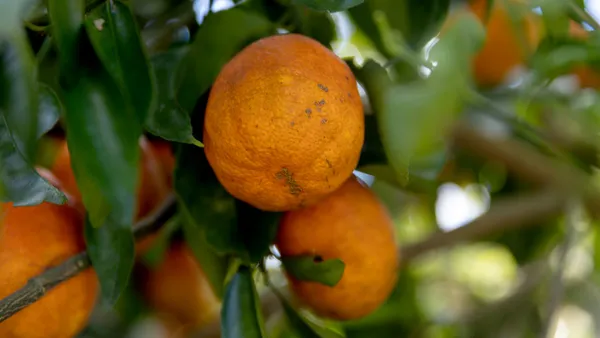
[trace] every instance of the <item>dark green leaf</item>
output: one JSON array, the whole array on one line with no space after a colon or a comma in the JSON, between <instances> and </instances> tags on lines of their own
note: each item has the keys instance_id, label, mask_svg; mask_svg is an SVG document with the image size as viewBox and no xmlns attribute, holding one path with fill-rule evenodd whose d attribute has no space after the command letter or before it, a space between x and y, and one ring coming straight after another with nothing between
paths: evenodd
<instances>
[{"instance_id":1,"label":"dark green leaf","mask_svg":"<svg viewBox=\"0 0 600 338\"><path fill-rule=\"evenodd\" d=\"M228 269L228 261L227 257L218 255L210 246L206 239L206 231L195 223L191 218L187 209L182 209L182 221L185 240L205 273L209 281L214 292L219 298L223 297L225 280Z\"/></svg>"},{"instance_id":2,"label":"dark green leaf","mask_svg":"<svg viewBox=\"0 0 600 338\"><path fill-rule=\"evenodd\" d=\"M393 58L394 56L388 46L386 46L382 38L382 35L378 26L374 19L372 9L373 1L368 1L349 9L348 13L353 22L359 30L361 30L371 41L376 49L384 56L389 59Z\"/></svg>"},{"instance_id":3,"label":"dark green leaf","mask_svg":"<svg viewBox=\"0 0 600 338\"><path fill-rule=\"evenodd\" d=\"M364 0L294 0L294 2L303 4L315 10L324 11L336 12L345 10L363 3Z\"/></svg>"},{"instance_id":4,"label":"dark green leaf","mask_svg":"<svg viewBox=\"0 0 600 338\"><path fill-rule=\"evenodd\" d=\"M351 15L357 24L372 40L377 48L387 56L391 54L397 56L399 50L408 47L418 49L437 33L438 29L449 9L450 0L432 0L410 1L382 0L371 0L356 8L351 9ZM383 36L392 36L399 33L403 40L394 42L387 39L382 40ZM384 23L381 19L373 20L373 14L377 12L384 14Z\"/></svg>"},{"instance_id":5,"label":"dark green leaf","mask_svg":"<svg viewBox=\"0 0 600 338\"><path fill-rule=\"evenodd\" d=\"M375 117L372 113L371 115L365 115L365 139L360 157L359 166L374 164L384 164L388 162L382 145L377 122Z\"/></svg>"},{"instance_id":6,"label":"dark green leaf","mask_svg":"<svg viewBox=\"0 0 600 338\"><path fill-rule=\"evenodd\" d=\"M151 268L158 266L162 260L169 246L172 235L180 228L181 224L180 216L175 216L169 220L159 231L156 238L154 239L150 248L143 254L142 259L145 265Z\"/></svg>"},{"instance_id":7,"label":"dark green leaf","mask_svg":"<svg viewBox=\"0 0 600 338\"><path fill-rule=\"evenodd\" d=\"M84 0L48 0L48 14L52 23L51 28L52 36L55 42L55 45L60 55L59 61L62 81L69 83L77 80L77 72L73 70L78 69L80 62L80 41L84 33L83 26L85 6Z\"/></svg>"},{"instance_id":8,"label":"dark green leaf","mask_svg":"<svg viewBox=\"0 0 600 338\"><path fill-rule=\"evenodd\" d=\"M99 71L93 75L81 78L77 85L64 92L66 118L67 140L77 184L81 191L83 201L92 223L95 227L101 226L108 219L122 227L130 227L133 221L135 206L136 184L138 180L139 147L138 140L141 134L141 128L137 122L132 111L123 98L114 82L105 71Z\"/></svg>"},{"instance_id":9,"label":"dark green leaf","mask_svg":"<svg viewBox=\"0 0 600 338\"><path fill-rule=\"evenodd\" d=\"M323 260L322 257L313 255L300 255L296 256L282 257L282 262L286 270L287 271L298 280L317 282L328 286L333 287L341 280L345 269L345 263L339 259L333 259Z\"/></svg>"},{"instance_id":10,"label":"dark green leaf","mask_svg":"<svg viewBox=\"0 0 600 338\"><path fill-rule=\"evenodd\" d=\"M250 12L235 8L234 8L207 16L198 31L193 42L190 50L183 62L181 76L182 76L178 92L178 99L181 106L185 111L190 112L201 95L208 90L223 66L240 50L247 45L258 39L275 33L275 27L264 17L254 12Z\"/></svg>"},{"instance_id":11,"label":"dark green leaf","mask_svg":"<svg viewBox=\"0 0 600 338\"><path fill-rule=\"evenodd\" d=\"M220 254L234 253L242 256L246 255L244 244L237 231L237 222L235 204L235 199L230 195L226 191L218 181L201 148L185 144L181 144L177 153L177 166L175 172L175 189L181 201L181 205L189 214L190 218L196 226L204 231L208 243Z\"/></svg>"},{"instance_id":12,"label":"dark green leaf","mask_svg":"<svg viewBox=\"0 0 600 338\"><path fill-rule=\"evenodd\" d=\"M39 85L39 99L38 132L38 137L40 137L53 128L59 119L62 113L62 105L57 95L51 87L45 84L41 83Z\"/></svg>"},{"instance_id":13,"label":"dark green leaf","mask_svg":"<svg viewBox=\"0 0 600 338\"><path fill-rule=\"evenodd\" d=\"M6 202L11 201L18 205L35 205L45 201L62 205L66 200L65 195L37 174L32 165L36 151L38 131L38 96L35 65L33 53L28 43L26 34L22 27L22 19L32 1L8 2L0 13L0 200Z\"/></svg>"},{"instance_id":14,"label":"dark green leaf","mask_svg":"<svg viewBox=\"0 0 600 338\"><path fill-rule=\"evenodd\" d=\"M290 10L293 16L291 24L295 28L293 31L313 38L330 49L331 42L335 39L335 25L329 13L325 12L317 12L305 6L299 5Z\"/></svg>"},{"instance_id":15,"label":"dark green leaf","mask_svg":"<svg viewBox=\"0 0 600 338\"><path fill-rule=\"evenodd\" d=\"M272 22L283 22L285 16L287 15L289 7L281 1L277 0L247 0L240 3L237 7L241 9L253 11L257 12L265 16Z\"/></svg>"},{"instance_id":16,"label":"dark green leaf","mask_svg":"<svg viewBox=\"0 0 600 338\"><path fill-rule=\"evenodd\" d=\"M144 123L149 111L155 110L156 96L156 91L154 79L151 74L149 61L142 43L135 19L128 6L117 0L106 2L86 15L85 24L86 31L99 58L120 87L126 98L131 101L140 123Z\"/></svg>"},{"instance_id":17,"label":"dark green leaf","mask_svg":"<svg viewBox=\"0 0 600 338\"><path fill-rule=\"evenodd\" d=\"M223 302L221 313L221 336L224 338L263 338L267 336L264 332L258 297L251 270L247 267L241 266L227 286Z\"/></svg>"},{"instance_id":18,"label":"dark green leaf","mask_svg":"<svg viewBox=\"0 0 600 338\"><path fill-rule=\"evenodd\" d=\"M182 60L188 51L188 47L182 47L158 54L154 55L151 60L152 63L158 90L158 99L156 108L150 112L146 120L145 126L148 131L155 135L171 141L185 143L200 143L192 136L192 128L189 114L180 107L176 99L175 80L178 68Z\"/></svg>"},{"instance_id":19,"label":"dark green leaf","mask_svg":"<svg viewBox=\"0 0 600 338\"><path fill-rule=\"evenodd\" d=\"M64 89L67 144L71 155L71 161L75 176L91 225L95 229L87 229L86 236L89 245L95 246L95 250L89 251L91 260L97 271L102 289L103 302L110 304L114 303L125 286L134 261L134 244L132 226L136 204L136 197L140 154L138 141L141 134L141 129L132 108L121 94L117 85L112 78L102 67L97 70L87 69L80 70L81 75L76 85Z\"/></svg>"},{"instance_id":20,"label":"dark green leaf","mask_svg":"<svg viewBox=\"0 0 600 338\"><path fill-rule=\"evenodd\" d=\"M34 168L29 164L15 147L15 143L6 124L2 114L0 114L0 201L5 202L13 201L16 206L36 205L46 201L57 204L62 204L67 201L65 195L40 176Z\"/></svg>"},{"instance_id":21,"label":"dark green leaf","mask_svg":"<svg viewBox=\"0 0 600 338\"><path fill-rule=\"evenodd\" d=\"M309 338L321 338L303 319L288 302L289 301L282 296L277 291L276 294L279 298L284 310L285 315L290 325L294 332L298 337Z\"/></svg>"},{"instance_id":22,"label":"dark green leaf","mask_svg":"<svg viewBox=\"0 0 600 338\"><path fill-rule=\"evenodd\" d=\"M100 283L102 296L101 301L104 306L110 306L114 305L126 287L129 281L130 273L133 267L135 255L134 240L131 227L118 227L111 224L105 224L99 228L93 227L88 217L85 227L85 236L87 251Z\"/></svg>"},{"instance_id":23,"label":"dark green leaf","mask_svg":"<svg viewBox=\"0 0 600 338\"><path fill-rule=\"evenodd\" d=\"M10 131L16 147L25 159L30 160L34 158L36 151L38 127L38 97L35 64L33 53L28 43L25 33L19 25L13 27L13 31L0 31L0 112L3 116L6 125Z\"/></svg>"},{"instance_id":24,"label":"dark green leaf","mask_svg":"<svg viewBox=\"0 0 600 338\"><path fill-rule=\"evenodd\" d=\"M238 223L237 225L239 233L235 235L240 237L244 244L248 257L250 263L258 263L263 257L269 253L269 248L274 242L277 232L280 218L283 213L270 212L266 212L255 208L239 200L236 200L236 207Z\"/></svg>"}]
</instances>

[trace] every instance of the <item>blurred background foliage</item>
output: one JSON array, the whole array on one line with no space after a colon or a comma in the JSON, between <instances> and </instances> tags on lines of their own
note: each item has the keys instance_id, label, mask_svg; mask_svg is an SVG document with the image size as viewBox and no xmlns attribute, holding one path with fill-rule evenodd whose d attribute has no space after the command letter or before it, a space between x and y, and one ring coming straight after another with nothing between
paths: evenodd
<instances>
[{"instance_id":1,"label":"blurred background foliage","mask_svg":"<svg viewBox=\"0 0 600 338\"><path fill-rule=\"evenodd\" d=\"M444 39L444 23L465 4L461 1L431 0L302 1L286 0L129 0L135 22L122 21L125 25L138 24L155 79L124 85L142 92L148 83L154 83L158 95L143 124L149 138L161 137L176 143L177 161L175 187L182 202L182 213L158 234L163 240L139 263L155 268L162 260L167 243L185 240L209 277L229 281L238 266L233 259L209 253L207 241L221 252L247 254L250 261L261 262L266 245L252 243L269 240L272 235L247 233L240 238L234 209L239 211L210 173L201 150L192 145L201 139L202 114L208 91L221 66L249 42L277 31L303 33L321 42L350 63L360 83L366 115L366 141L357 172L368 183L386 205L395 222L397 240L401 247L422 241L433 233L452 231L485 213L495 200L528 190L532 185L499 164L454 148L441 137L451 122L466 119L487 133L508 135L525 142L538 151L564 159L596 177L600 98L594 80L600 57L598 25L588 24L600 16L600 1L534 0L527 9L540 15L546 35L523 64L494 86L474 86L470 58L484 42L485 27L466 20ZM530 227L503 231L480 241L425 253L403 266L396 289L384 306L364 319L342 323L324 321L295 306L289 297L279 261L270 254L261 266L269 275L268 286L260 275L255 279L268 337L432 337L572 337L583 338L600 336L600 234L595 220L580 212L573 216L555 218ZM40 89L42 137L35 162L50 167L64 127L59 119L62 107L59 87L69 80L59 76L60 61L47 36L50 28L43 2L28 18L25 31L34 51ZM166 337L168 330L135 286L137 267L114 308L98 306L88 327L78 337ZM567 35L570 20L583 21L590 39L581 41ZM219 324L210 323L196 327L192 337L219 337ZM591 83L571 71L573 64L586 63ZM243 319L256 304L229 304ZM492 69L506 57L501 49L485 64ZM253 289L244 279L233 279L245 295ZM103 1L87 0L86 10L93 13ZM327 2L341 6L335 11L316 10ZM220 229L193 225L198 222L220 224ZM60 199L59 195L45 194L46 201ZM495 34L509 34L505 27ZM199 179L188 175L203 172ZM515 30L522 39L525 30Z\"/></svg>"}]
</instances>

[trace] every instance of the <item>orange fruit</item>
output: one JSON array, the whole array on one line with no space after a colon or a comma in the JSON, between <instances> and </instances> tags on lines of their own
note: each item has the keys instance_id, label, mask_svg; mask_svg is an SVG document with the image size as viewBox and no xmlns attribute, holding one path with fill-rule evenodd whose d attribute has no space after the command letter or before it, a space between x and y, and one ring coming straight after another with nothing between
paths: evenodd
<instances>
[{"instance_id":1,"label":"orange fruit","mask_svg":"<svg viewBox=\"0 0 600 338\"><path fill-rule=\"evenodd\" d=\"M82 231L83 218L74 207L68 205L57 205L45 202L35 206L16 207L10 203L1 204L0 231L0 298L4 298L26 285L27 281L51 267L58 265L71 256L85 250ZM95 304L98 291L98 282L94 269L88 269L48 291L41 299L25 308L0 324L0 337L27 338L55 338L73 337L84 328ZM46 171L42 175L55 183L59 181Z\"/></svg>"},{"instance_id":2,"label":"orange fruit","mask_svg":"<svg viewBox=\"0 0 600 338\"><path fill-rule=\"evenodd\" d=\"M166 252L162 262L154 268L148 268L138 264L136 271L136 281L139 285L145 299L170 332L177 332L183 336L209 323L217 318L220 310L220 302L214 293L204 272L197 262L190 249L183 242L174 242Z\"/></svg>"},{"instance_id":3,"label":"orange fruit","mask_svg":"<svg viewBox=\"0 0 600 338\"><path fill-rule=\"evenodd\" d=\"M350 176L357 165L364 138L364 113L355 78L349 67L331 51L311 38L296 34L270 36L254 42L241 51L222 68L211 89L205 115L203 141L206 156L219 181L231 195L257 208L268 211L284 211L312 205L337 188Z\"/></svg>"},{"instance_id":4,"label":"orange fruit","mask_svg":"<svg viewBox=\"0 0 600 338\"><path fill-rule=\"evenodd\" d=\"M597 70L593 69L589 65L581 64L573 67L571 73L575 75L579 82L580 88L600 88L600 75ZM584 29L581 25L574 21L570 22L569 32L572 37L576 39L582 40L586 40L589 36L589 32Z\"/></svg>"},{"instance_id":5,"label":"orange fruit","mask_svg":"<svg viewBox=\"0 0 600 338\"><path fill-rule=\"evenodd\" d=\"M399 257L394 237L392 221L386 209L370 189L360 183L357 178L351 177L337 190L315 205L298 210L287 212L283 215L277 237L276 244L282 258L298 255L314 255L325 260L339 258L345 263L345 269L341 279L336 286L331 287L315 282L297 280L291 274L287 274L293 292L299 301L321 316L339 320L347 320L361 318L376 310L388 297L393 289L397 280Z\"/></svg>"},{"instance_id":6,"label":"orange fruit","mask_svg":"<svg viewBox=\"0 0 600 338\"><path fill-rule=\"evenodd\" d=\"M524 65L527 59L536 49L541 39L541 22L538 16L525 7L518 8L525 3L520 0L495 0L486 22L486 12L487 0L476 0L469 2L469 8L482 22L486 28L486 38L484 44L475 57L473 64L474 80L480 87L492 87L503 83L511 70L518 66ZM514 23L509 13L507 6L524 11Z\"/></svg>"},{"instance_id":7,"label":"orange fruit","mask_svg":"<svg viewBox=\"0 0 600 338\"><path fill-rule=\"evenodd\" d=\"M136 221L146 216L162 203L168 195L170 191L166 175L163 171L161 163L153 151L148 140L143 135L139 142L141 153L138 188L137 193L137 200ZM76 200L81 201L81 194L78 188L73 171L71 166L70 155L66 141L61 145L51 170L58 178L62 183L65 191L76 198ZM83 210L83 204L80 203L79 208Z\"/></svg>"}]
</instances>

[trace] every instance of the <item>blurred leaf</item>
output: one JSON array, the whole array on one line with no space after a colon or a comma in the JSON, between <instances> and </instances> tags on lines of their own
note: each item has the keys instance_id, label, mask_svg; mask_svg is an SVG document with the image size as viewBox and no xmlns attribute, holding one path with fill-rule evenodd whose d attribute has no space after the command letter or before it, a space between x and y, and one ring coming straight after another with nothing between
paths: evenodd
<instances>
[{"instance_id":1,"label":"blurred leaf","mask_svg":"<svg viewBox=\"0 0 600 338\"><path fill-rule=\"evenodd\" d=\"M220 254L232 253L244 256L245 252L244 244L237 232L237 221L235 205L235 200L220 184L210 166L202 149L186 144L181 144L177 156L177 166L175 172L175 189L181 201L181 206L189 215L195 226L205 232L206 239L210 246Z\"/></svg>"},{"instance_id":2,"label":"blurred leaf","mask_svg":"<svg viewBox=\"0 0 600 338\"><path fill-rule=\"evenodd\" d=\"M84 18L85 4L83 0L48 0L48 14L52 23L51 28L52 36L60 56L58 60L60 71L61 82L67 82L68 85L77 80L77 72L73 71L79 67L81 58L80 51L80 40L84 34L83 23Z\"/></svg>"},{"instance_id":3,"label":"blurred leaf","mask_svg":"<svg viewBox=\"0 0 600 338\"><path fill-rule=\"evenodd\" d=\"M151 76L149 60L146 54L134 16L127 5L118 0L104 2L105 3L86 14L85 21L86 31L95 50L102 63L113 77L126 99L130 101L138 118L140 123L144 123L149 111L155 110L156 98L156 90L154 78Z\"/></svg>"},{"instance_id":4,"label":"blurred leaf","mask_svg":"<svg viewBox=\"0 0 600 338\"><path fill-rule=\"evenodd\" d=\"M301 5L289 10L293 13L292 16L291 25L295 28L293 31L313 38L325 46L329 48L336 35L335 26L330 14L326 12L318 12Z\"/></svg>"},{"instance_id":5,"label":"blurred leaf","mask_svg":"<svg viewBox=\"0 0 600 338\"><path fill-rule=\"evenodd\" d=\"M544 13L541 17L544 23L545 33L547 36L556 37L566 37L569 32L569 23L570 19L568 15L570 11L570 6L572 5L572 1L539 1L540 10Z\"/></svg>"},{"instance_id":6,"label":"blurred leaf","mask_svg":"<svg viewBox=\"0 0 600 338\"><path fill-rule=\"evenodd\" d=\"M181 227L181 222L180 217L176 215L167 221L165 225L158 231L157 235L152 244L150 248L143 254L141 258L145 265L151 268L158 266L162 261L163 257L169 246L172 235Z\"/></svg>"},{"instance_id":7,"label":"blurred leaf","mask_svg":"<svg viewBox=\"0 0 600 338\"><path fill-rule=\"evenodd\" d=\"M470 87L470 76L466 69L470 69L470 60L484 37L483 29L477 18L472 15L466 15L456 21L454 25L442 35L439 41L431 50L432 59L439 62L428 78L405 85L390 85L390 80L385 70L373 61L367 61L361 69L356 71L357 78L364 84L374 108L385 152L389 162L395 172L399 183L404 185L408 182L409 168L429 171L434 170L429 175L436 176L444 162L444 132L457 118ZM453 91L448 91L447 87L452 87Z\"/></svg>"},{"instance_id":8,"label":"blurred leaf","mask_svg":"<svg viewBox=\"0 0 600 338\"><path fill-rule=\"evenodd\" d=\"M303 4L315 10L336 12L345 10L363 3L364 0L293 0L297 3Z\"/></svg>"},{"instance_id":9,"label":"blurred leaf","mask_svg":"<svg viewBox=\"0 0 600 338\"><path fill-rule=\"evenodd\" d=\"M115 304L128 284L135 257L134 240L131 226L125 227L110 223L95 229L87 217L85 227L85 238L87 251L99 280L101 288L101 301L103 305L109 307Z\"/></svg>"},{"instance_id":10,"label":"blurred leaf","mask_svg":"<svg viewBox=\"0 0 600 338\"><path fill-rule=\"evenodd\" d=\"M571 71L574 66L584 64L592 65L596 64L600 64L600 48L584 42L566 38L567 39L547 39L543 40L531 59L531 67L536 72L535 74L542 81L546 81Z\"/></svg>"},{"instance_id":11,"label":"blurred leaf","mask_svg":"<svg viewBox=\"0 0 600 338\"><path fill-rule=\"evenodd\" d=\"M345 263L339 259L332 259L324 260L318 255L300 255L296 256L282 257L281 260L287 272L288 272L297 279L303 281L310 281L333 287L341 280L345 269Z\"/></svg>"},{"instance_id":12,"label":"blurred leaf","mask_svg":"<svg viewBox=\"0 0 600 338\"><path fill-rule=\"evenodd\" d=\"M258 263L263 257L269 253L269 248L273 243L277 234L279 222L282 213L274 212L266 212L253 207L246 203L236 199L236 205L238 224L237 224L240 237L244 244L248 257L250 263Z\"/></svg>"},{"instance_id":13,"label":"blurred leaf","mask_svg":"<svg viewBox=\"0 0 600 338\"><path fill-rule=\"evenodd\" d=\"M57 95L51 87L43 83L39 83L39 104L38 127L38 138L40 137L52 129L56 124L61 116L63 107Z\"/></svg>"},{"instance_id":14,"label":"blurred leaf","mask_svg":"<svg viewBox=\"0 0 600 338\"><path fill-rule=\"evenodd\" d=\"M226 256L218 256L206 240L205 230L197 225L191 218L188 212L184 209L182 212L182 220L184 235L186 243L193 253L196 259L199 263L207 277L215 294L219 299L223 297L225 280L228 270L228 260Z\"/></svg>"},{"instance_id":15,"label":"blurred leaf","mask_svg":"<svg viewBox=\"0 0 600 338\"><path fill-rule=\"evenodd\" d=\"M223 66L241 49L255 40L275 33L275 28L266 18L254 12L250 12L235 8L208 15L197 32L188 54L183 61L181 72L181 79L178 89L178 99L182 108L189 113L194 107L199 97L208 90Z\"/></svg>"},{"instance_id":16,"label":"blurred leaf","mask_svg":"<svg viewBox=\"0 0 600 338\"><path fill-rule=\"evenodd\" d=\"M146 129L153 134L169 141L194 144L200 143L192 136L192 128L189 114L180 107L176 99L175 80L177 71L182 60L188 51L188 46L180 48L172 49L168 51L153 55L151 59L152 63L158 90L158 98L156 109L149 112L145 125Z\"/></svg>"},{"instance_id":17,"label":"blurred leaf","mask_svg":"<svg viewBox=\"0 0 600 338\"><path fill-rule=\"evenodd\" d=\"M221 313L221 333L223 338L262 338L266 337L263 321L260 309L260 303L251 271L248 267L241 266L227 286L223 302Z\"/></svg>"}]
</instances>

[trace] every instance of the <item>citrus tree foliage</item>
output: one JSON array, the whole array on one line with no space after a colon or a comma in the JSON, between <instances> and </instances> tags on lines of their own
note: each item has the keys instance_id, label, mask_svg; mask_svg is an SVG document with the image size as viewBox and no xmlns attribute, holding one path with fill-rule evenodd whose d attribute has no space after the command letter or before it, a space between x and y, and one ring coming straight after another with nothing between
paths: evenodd
<instances>
[{"instance_id":1,"label":"citrus tree foliage","mask_svg":"<svg viewBox=\"0 0 600 338\"><path fill-rule=\"evenodd\" d=\"M218 327L223 337L472 337L529 336L551 330L563 304L573 304L600 323L599 271L600 245L597 227L597 188L600 68L599 24L585 10L584 1L549 0L517 5L505 0L483 1L478 16L472 11L454 12L466 1L434 0L237 0L218 7L219 1L135 0L13 0L0 3L0 200L20 206L66 202L65 195L36 172L35 166L49 164L52 134L58 130L66 135L74 172L86 212L85 237L87 252L101 284L101 304L81 337L108 337L124 334L150 313L130 281L136 259L133 225L135 220L140 136L169 141L175 151L174 188L178 213L164 226L151 250L141 259L149 266L158 266L172 238L185 240L222 305ZM313 38L345 59L364 91L365 139L357 171L374 176L371 188L385 204L394 221L402 262L396 287L386 303L365 318L341 322L318 317L294 300L283 283L286 272L304 280L334 287L347 268L342 260L304 255L278 261L284 268L273 268L269 263L277 254L273 248L281 213L261 211L231 196L218 181L204 153L202 141L203 117L210 89L222 67L242 49L260 38L284 32L299 33ZM473 225L482 229L451 232L449 237L440 236L441 212L435 205L448 183L463 196L469 192L491 205L489 221ZM512 36L516 45L489 51L491 58L477 61L493 34ZM505 52L522 47L528 50L521 55L521 72L509 73L499 69L511 59ZM547 212L543 199L527 198L541 186L549 192L533 196L570 198ZM492 86L483 84L479 63L503 76ZM536 43L529 43L532 28L521 19L537 8ZM474 239L481 241L417 257L414 253ZM494 6L507 6L505 26L499 25ZM565 278L565 266L592 265ZM478 135L503 135L502 141L487 142ZM269 294L277 300L276 310L264 305ZM574 24L589 30L576 37L571 29ZM533 227L511 226L523 222ZM503 203L515 197L519 203Z\"/></svg>"}]
</instances>

